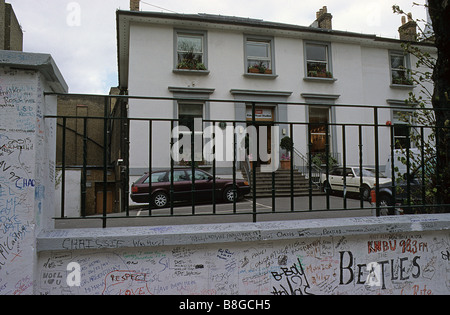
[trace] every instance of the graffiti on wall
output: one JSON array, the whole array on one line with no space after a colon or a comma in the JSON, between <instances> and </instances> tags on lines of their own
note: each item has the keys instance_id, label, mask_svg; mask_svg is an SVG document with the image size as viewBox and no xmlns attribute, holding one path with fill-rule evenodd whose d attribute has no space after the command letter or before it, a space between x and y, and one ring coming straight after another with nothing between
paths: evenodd
<instances>
[{"instance_id":1,"label":"graffiti on wall","mask_svg":"<svg viewBox=\"0 0 450 315\"><path fill-rule=\"evenodd\" d=\"M35 74L21 72L17 70L10 70L0 72L0 272L0 294L20 294L32 291L32 274L24 274L21 266L32 258L30 248L33 241L32 231L35 217L34 211L35 207L36 193L41 197L44 189L35 177L36 173L36 164L34 160L37 150L44 150L43 146L38 149L36 145L41 143L38 138L43 139L44 127L42 109L42 91ZM36 130L40 131L36 137ZM11 276L17 273L17 277Z\"/></svg>"},{"instance_id":2,"label":"graffiti on wall","mask_svg":"<svg viewBox=\"0 0 450 315\"><path fill-rule=\"evenodd\" d=\"M161 247L140 247L125 249L108 249L88 253L84 251L48 252L40 257L41 276L55 269L62 270L70 262L75 261L81 264L81 286L72 288L64 284L50 286L42 277L39 289L40 294L118 294L123 295L160 294L187 294L300 295L323 294L396 294L413 295L450 294L449 262L447 253L449 249L449 233L432 234L423 233L378 235L355 237L348 236L282 241L239 243L229 247L209 245L201 245Z\"/></svg>"}]
</instances>

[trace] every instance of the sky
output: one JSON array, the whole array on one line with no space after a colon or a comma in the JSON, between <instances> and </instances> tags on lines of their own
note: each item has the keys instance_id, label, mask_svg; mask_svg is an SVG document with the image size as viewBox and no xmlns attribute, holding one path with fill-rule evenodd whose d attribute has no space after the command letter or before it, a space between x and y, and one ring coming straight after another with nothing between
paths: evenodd
<instances>
[{"instance_id":1,"label":"sky","mask_svg":"<svg viewBox=\"0 0 450 315\"><path fill-rule=\"evenodd\" d=\"M99 94L108 94L111 87L118 86L116 20L116 9L129 10L129 0L6 0L7 3L11 3L24 33L24 51L29 52L51 54L69 86L69 92L74 93ZM393 13L392 8L394 4L398 5L406 12L412 12L414 19L427 19L424 7L413 6L413 0L329 0L315 1L293 0L150 0L141 1L141 11L168 12L190 14L203 13L254 18L267 21L308 26L315 20L315 14L324 5L333 16L333 29L381 36L391 38L398 38L398 28L401 24L401 17ZM414 0L419 4L426 0Z\"/></svg>"}]
</instances>

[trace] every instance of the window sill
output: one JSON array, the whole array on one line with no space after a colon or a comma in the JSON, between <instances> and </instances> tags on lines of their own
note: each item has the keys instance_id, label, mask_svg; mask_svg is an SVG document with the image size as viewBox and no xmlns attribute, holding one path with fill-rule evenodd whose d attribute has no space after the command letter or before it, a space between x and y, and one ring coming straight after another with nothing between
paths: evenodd
<instances>
[{"instance_id":1,"label":"window sill","mask_svg":"<svg viewBox=\"0 0 450 315\"><path fill-rule=\"evenodd\" d=\"M174 68L173 73L178 74L196 75L209 75L210 71L208 70L199 70L181 69L175 69Z\"/></svg>"},{"instance_id":2,"label":"window sill","mask_svg":"<svg viewBox=\"0 0 450 315\"><path fill-rule=\"evenodd\" d=\"M251 78L268 79L272 79L272 80L277 78L279 76L275 74L267 74L249 73L244 73L244 77Z\"/></svg>"},{"instance_id":3,"label":"window sill","mask_svg":"<svg viewBox=\"0 0 450 315\"><path fill-rule=\"evenodd\" d=\"M411 89L411 90L415 88L417 86L415 85L398 84L390 84L390 87L396 89Z\"/></svg>"},{"instance_id":4,"label":"window sill","mask_svg":"<svg viewBox=\"0 0 450 315\"><path fill-rule=\"evenodd\" d=\"M303 80L306 81L312 82L329 83L333 83L338 80L335 78L331 78L313 77L304 77Z\"/></svg>"}]
</instances>

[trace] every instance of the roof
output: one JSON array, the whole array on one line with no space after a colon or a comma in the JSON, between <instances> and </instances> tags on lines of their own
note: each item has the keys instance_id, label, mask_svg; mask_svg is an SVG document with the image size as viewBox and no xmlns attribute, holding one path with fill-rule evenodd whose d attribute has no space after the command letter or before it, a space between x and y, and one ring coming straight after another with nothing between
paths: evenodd
<instances>
[{"instance_id":1,"label":"roof","mask_svg":"<svg viewBox=\"0 0 450 315\"><path fill-rule=\"evenodd\" d=\"M400 45L403 41L396 39L379 37L375 35L336 30L322 29L310 26L304 26L274 22L265 21L261 19L246 18L233 16L228 16L208 14L203 13L197 14L189 14L167 13L144 11L130 11L118 10L116 14L117 16L117 29L119 73L119 85L123 88L127 88L126 83L128 80L128 66L127 62L129 43L129 21L160 23L166 24L171 23L174 25L184 25L200 23L212 28L215 27L235 29L237 28L250 29L267 29L274 33L280 32L287 35L298 36L299 33L318 40L322 37L328 37L332 36L337 40L338 38L342 41L370 42L377 45ZM416 45L433 47L433 44L426 43L416 43Z\"/></svg>"},{"instance_id":2,"label":"roof","mask_svg":"<svg viewBox=\"0 0 450 315\"><path fill-rule=\"evenodd\" d=\"M68 86L51 55L47 54L34 53L30 53L15 51L0 50L0 66L26 70L36 70L43 74L53 92L60 93L68 93Z\"/></svg>"},{"instance_id":3,"label":"roof","mask_svg":"<svg viewBox=\"0 0 450 315\"><path fill-rule=\"evenodd\" d=\"M339 35L362 37L367 38L374 39L378 36L374 35L355 33L343 31L323 29L312 27L265 21L261 19L245 18L241 17L207 14L204 13L194 14L165 13L145 11L129 11L117 10L117 16L137 17L159 19L166 19L182 21L187 21L207 23L221 24L225 25L246 26L266 28L270 28L274 30L288 30L301 32L324 33Z\"/></svg>"}]
</instances>

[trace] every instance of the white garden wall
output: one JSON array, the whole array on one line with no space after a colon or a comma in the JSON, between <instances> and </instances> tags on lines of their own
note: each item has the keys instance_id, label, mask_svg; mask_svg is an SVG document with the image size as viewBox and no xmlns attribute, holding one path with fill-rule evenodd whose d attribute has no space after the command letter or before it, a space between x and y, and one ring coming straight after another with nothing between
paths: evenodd
<instances>
[{"instance_id":1,"label":"white garden wall","mask_svg":"<svg viewBox=\"0 0 450 315\"><path fill-rule=\"evenodd\" d=\"M243 295L358 294L387 294L410 295L450 294L449 230L450 215L429 215L379 218L361 218L245 224L235 224L134 228L121 228L101 230L72 230L54 231L41 234L38 241L39 257L37 267L39 271L35 289L37 294L96 294L111 295L146 294L206 295L237 294ZM66 268L72 261L80 265L80 286L68 286L66 280L72 278L74 269ZM376 267L374 272L367 268L372 265Z\"/></svg>"}]
</instances>

